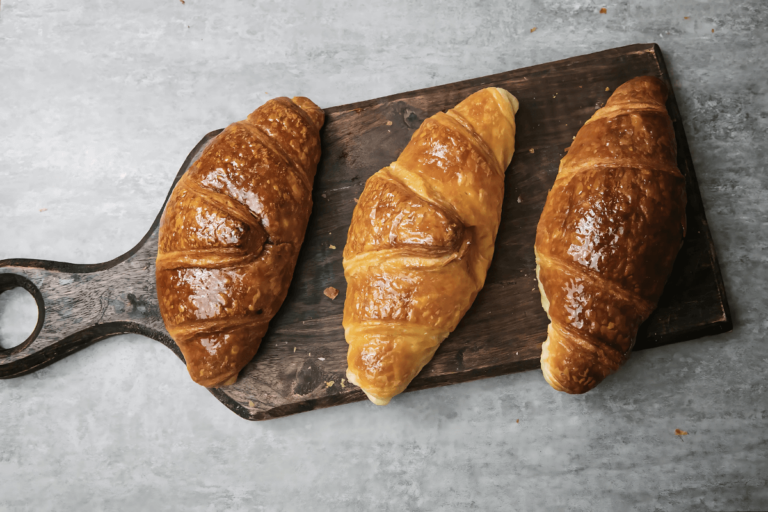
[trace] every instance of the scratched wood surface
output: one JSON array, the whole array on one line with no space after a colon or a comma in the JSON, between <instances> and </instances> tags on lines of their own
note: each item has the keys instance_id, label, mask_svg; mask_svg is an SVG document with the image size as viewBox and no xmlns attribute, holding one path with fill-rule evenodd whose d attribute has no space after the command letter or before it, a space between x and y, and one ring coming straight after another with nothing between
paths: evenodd
<instances>
[{"instance_id":1,"label":"scratched wood surface","mask_svg":"<svg viewBox=\"0 0 768 512\"><path fill-rule=\"evenodd\" d=\"M467 315L408 389L415 390L537 368L547 324L534 278L533 242L538 219L561 160L580 126L601 106L617 86L638 75L657 75L671 85L660 49L655 45L634 45L485 77L329 109L322 133L323 155L313 192L314 208L287 300L274 320L257 356L242 372L236 385L211 391L224 404L245 419L261 420L365 399L361 391L344 383L347 347L341 325L345 286L341 255L353 209L368 177L395 159L424 119L439 111L448 109L481 87L503 86L518 98L516 153L506 176L506 194L494 258L485 286ZM113 261L91 266L32 260L0 260L0 292L21 285L34 295L41 313L37 326L28 340L13 349L0 351L0 379L31 373L103 338L122 333L138 333L162 342L181 358L180 352L164 328L159 312L154 279L159 214L146 236L131 251ZM731 330L731 318L680 115L672 91L667 106L675 127L678 147L678 166L687 178L689 232L657 310L641 328L636 351ZM183 173L220 129L205 136L188 156L175 180ZM322 291L332 285L342 293L332 301Z\"/></svg>"}]
</instances>

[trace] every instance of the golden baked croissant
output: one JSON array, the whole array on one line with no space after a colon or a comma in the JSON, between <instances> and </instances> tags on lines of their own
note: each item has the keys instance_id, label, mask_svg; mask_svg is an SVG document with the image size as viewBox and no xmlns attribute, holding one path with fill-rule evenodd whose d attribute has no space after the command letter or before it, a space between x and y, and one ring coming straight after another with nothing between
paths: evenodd
<instances>
[{"instance_id":1,"label":"golden baked croissant","mask_svg":"<svg viewBox=\"0 0 768 512\"><path fill-rule=\"evenodd\" d=\"M161 220L156 268L156 280L160 309L166 328L183 352L191 378L202 386L215 387L234 383L239 372L254 356L271 320L286 297L312 207L311 192L321 151L319 130L324 122L324 112L308 99L299 97L292 100L283 97L271 100L250 114L245 121L233 123L214 139L179 181L169 199Z\"/></svg>"},{"instance_id":2,"label":"golden baked croissant","mask_svg":"<svg viewBox=\"0 0 768 512\"><path fill-rule=\"evenodd\" d=\"M606 103L579 131L566 156L562 159L557 178L549 194L538 225L535 246L538 280L543 306L551 320L547 339L542 348L541 365L544 376L553 388L570 393L582 393L591 389L624 363L633 347L639 326L655 309L685 234L685 179L676 166L676 145L672 123L665 107L667 92L665 84L655 77L638 77L620 86Z\"/></svg>"},{"instance_id":3,"label":"golden baked croissant","mask_svg":"<svg viewBox=\"0 0 768 512\"><path fill-rule=\"evenodd\" d=\"M504 191L504 175L514 153L516 98L503 89L488 88L473 94L445 114L441 112L424 121L395 163L380 170L369 179L354 211L345 249L343 264L348 285L343 318L346 339L349 345L347 379L360 387L375 404L384 405L395 395L402 392L432 357L440 344L455 328L470 307L482 286L493 255L495 239L499 225Z\"/></svg>"}]
</instances>

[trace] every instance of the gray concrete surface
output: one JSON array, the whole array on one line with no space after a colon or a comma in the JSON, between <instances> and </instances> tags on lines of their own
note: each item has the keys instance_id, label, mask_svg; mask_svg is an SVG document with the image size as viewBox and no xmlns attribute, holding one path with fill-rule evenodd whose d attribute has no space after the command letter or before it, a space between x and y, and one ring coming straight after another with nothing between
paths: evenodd
<instances>
[{"instance_id":1,"label":"gray concrete surface","mask_svg":"<svg viewBox=\"0 0 768 512\"><path fill-rule=\"evenodd\" d=\"M150 225L183 158L204 133L234 121L271 96L303 94L325 107L507 70L632 43L659 42L672 73L736 325L732 333L635 354L621 372L584 397L554 393L536 371L404 395L385 408L360 403L259 423L246 423L190 381L175 355L154 341L134 335L111 339L36 373L0 383L0 510L266 510L608 510L768 510L768 364L766 268L768 257L768 57L768 3L761 1L654 0L649 2L569 0L382 2L377 5L345 1L132 0L126 3L97 0L2 0L0 7L0 258L25 257L86 263L109 260L133 246ZM3 344L26 333L32 310L19 292L0 299ZM676 427L690 435L675 437Z\"/></svg>"}]
</instances>

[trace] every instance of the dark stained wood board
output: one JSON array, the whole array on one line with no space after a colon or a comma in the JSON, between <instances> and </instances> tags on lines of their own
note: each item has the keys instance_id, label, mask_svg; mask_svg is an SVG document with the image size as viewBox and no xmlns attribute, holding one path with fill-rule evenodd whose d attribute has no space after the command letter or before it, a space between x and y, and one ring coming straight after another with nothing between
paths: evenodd
<instances>
[{"instance_id":1,"label":"dark stained wood board","mask_svg":"<svg viewBox=\"0 0 768 512\"><path fill-rule=\"evenodd\" d=\"M537 368L547 325L535 279L533 246L537 222L562 157L581 125L604 103L616 87L638 75L660 76L673 91L659 46L648 44L624 47L476 79L328 109L322 133L323 155L315 183L313 212L289 294L253 361L242 371L236 385L211 391L221 402L245 419L260 420L366 399L360 390L342 381L345 376L347 347L341 323L346 284L343 276L342 255L352 211L368 177L395 160L421 122L438 111L449 109L473 92L489 85L506 88L518 98L516 153L506 176L506 192L495 255L483 290L455 332L442 344L435 357L409 387L409 391ZM35 332L20 346L0 352L0 379L28 374L108 336L133 332L156 339L182 356L165 329L159 313L154 277L159 216L145 237L135 248L117 259L99 265L80 265L32 260L0 260L0 292L21 285L34 295L41 313ZM658 308L640 330L636 351L731 330L732 321L678 108L672 91L667 106L675 127L678 149L678 166L687 178L688 206L688 234ZM219 130L208 134L187 157L173 185L181 176ZM328 285L342 291L334 302L322 294Z\"/></svg>"}]
</instances>

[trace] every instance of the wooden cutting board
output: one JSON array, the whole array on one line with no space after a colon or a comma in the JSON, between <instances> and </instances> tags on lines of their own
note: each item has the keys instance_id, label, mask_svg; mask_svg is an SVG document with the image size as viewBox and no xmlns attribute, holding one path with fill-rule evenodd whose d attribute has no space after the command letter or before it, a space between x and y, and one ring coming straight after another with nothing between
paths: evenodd
<instances>
[{"instance_id":1,"label":"wooden cutting board","mask_svg":"<svg viewBox=\"0 0 768 512\"><path fill-rule=\"evenodd\" d=\"M495 255L483 290L455 332L450 335L408 390L416 390L537 368L548 323L535 281L533 244L537 222L566 150L580 127L605 102L616 87L640 74L661 77L673 91L660 49L654 44L629 46L471 80L328 109L322 134L323 154L313 193L314 208L288 297L272 324L258 353L233 386L210 391L224 404L245 419L260 420L366 399L360 390L344 382L347 348L341 323L346 286L341 259L352 211L368 177L396 159L422 121L437 112L452 107L474 91L491 85L506 88L518 98L516 151L505 181L506 192ZM158 340L183 357L165 329L159 313L154 277L159 215L147 234L133 250L112 261L92 266L32 260L7 260L0 262L0 292L21 285L33 294L41 311L37 327L28 340L13 349L0 351L0 378L10 378L33 372L97 341L116 334L137 333ZM686 175L688 234L658 308L640 330L636 351L731 330L732 321L674 92L667 103L678 143L678 167ZM206 135L185 160L173 185L182 175L219 130ZM342 293L332 301L322 291L332 285Z\"/></svg>"}]
</instances>

